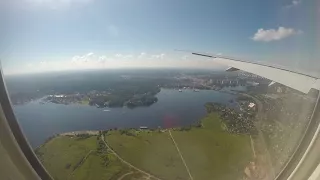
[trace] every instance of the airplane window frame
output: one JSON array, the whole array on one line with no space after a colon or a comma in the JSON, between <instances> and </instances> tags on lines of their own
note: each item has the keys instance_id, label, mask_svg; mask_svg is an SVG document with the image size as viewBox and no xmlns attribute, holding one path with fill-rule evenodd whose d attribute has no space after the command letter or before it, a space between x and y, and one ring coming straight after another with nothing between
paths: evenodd
<instances>
[{"instance_id":1,"label":"airplane window frame","mask_svg":"<svg viewBox=\"0 0 320 180\"><path fill-rule=\"evenodd\" d=\"M5 83L3 72L1 66L0 69L1 76L0 85L0 104L6 120L15 139L25 157L34 170L42 180L54 180L44 167L35 154L29 143L22 130L14 114L10 99L8 95L8 92Z\"/></svg>"}]
</instances>

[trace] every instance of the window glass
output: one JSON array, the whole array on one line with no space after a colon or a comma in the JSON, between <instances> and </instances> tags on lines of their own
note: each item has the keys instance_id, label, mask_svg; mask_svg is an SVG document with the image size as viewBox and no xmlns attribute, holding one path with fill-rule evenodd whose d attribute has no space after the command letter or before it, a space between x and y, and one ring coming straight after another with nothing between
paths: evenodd
<instances>
[{"instance_id":1,"label":"window glass","mask_svg":"<svg viewBox=\"0 0 320 180\"><path fill-rule=\"evenodd\" d=\"M44 0L15 0L8 2L0 2L0 23L4 25L0 30L0 56L7 88L16 117L36 155L55 180L73 179L196 179L231 179L265 180L275 178L284 168L299 145L309 125L319 90L310 87L309 80L319 78L319 26L317 18L320 12L316 1L258 1L232 2L219 0L210 2L186 1L181 2L136 0L132 1L70 0L66 1ZM241 61L234 63L233 58ZM278 67L276 71L270 67ZM183 51L175 49L189 49Z\"/></svg>"}]
</instances>

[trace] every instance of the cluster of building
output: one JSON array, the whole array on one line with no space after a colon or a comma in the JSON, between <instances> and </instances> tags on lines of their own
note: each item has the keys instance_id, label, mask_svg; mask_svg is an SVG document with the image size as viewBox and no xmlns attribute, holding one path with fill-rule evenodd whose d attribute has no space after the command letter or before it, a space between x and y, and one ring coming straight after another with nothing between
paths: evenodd
<instances>
[{"instance_id":1,"label":"cluster of building","mask_svg":"<svg viewBox=\"0 0 320 180\"><path fill-rule=\"evenodd\" d=\"M90 95L84 94L74 93L76 94L64 94L54 95L50 95L45 98L45 102L46 101L58 104L66 104L79 103L81 101L85 100L90 101Z\"/></svg>"},{"instance_id":2,"label":"cluster of building","mask_svg":"<svg viewBox=\"0 0 320 180\"><path fill-rule=\"evenodd\" d=\"M256 133L256 130L253 122L255 113L255 111L253 108L255 105L251 108L248 105L248 104L252 106L253 104L249 102L240 102L239 105L240 107L240 111L233 108L230 108L220 104L214 103L207 103L206 107L208 112L219 112L221 117L223 121L226 126L226 130L231 133L240 134L249 134ZM243 107L247 107L248 108L243 108Z\"/></svg>"}]
</instances>

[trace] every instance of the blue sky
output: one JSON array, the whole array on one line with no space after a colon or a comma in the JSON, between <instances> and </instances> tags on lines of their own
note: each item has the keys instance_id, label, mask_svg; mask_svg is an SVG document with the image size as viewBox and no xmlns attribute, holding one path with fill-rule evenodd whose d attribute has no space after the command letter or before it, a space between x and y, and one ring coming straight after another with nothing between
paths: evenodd
<instances>
[{"instance_id":1,"label":"blue sky","mask_svg":"<svg viewBox=\"0 0 320 180\"><path fill-rule=\"evenodd\" d=\"M218 66L207 59L191 56L186 53L177 52L173 49L181 49L215 53L256 61L265 61L271 63L288 65L294 68L301 68L309 70L320 70L315 67L320 67L319 58L320 7L316 0L245 0L241 1L221 0L157 0L36 0L12 0L8 2L0 2L0 56L5 73L8 74L81 69L148 67L210 67L214 68Z\"/></svg>"}]
</instances>

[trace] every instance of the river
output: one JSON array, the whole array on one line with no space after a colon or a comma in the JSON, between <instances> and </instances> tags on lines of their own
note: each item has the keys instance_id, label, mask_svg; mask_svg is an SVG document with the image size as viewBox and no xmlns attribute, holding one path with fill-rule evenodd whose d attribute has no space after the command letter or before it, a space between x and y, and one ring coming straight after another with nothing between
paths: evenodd
<instances>
[{"instance_id":1,"label":"river","mask_svg":"<svg viewBox=\"0 0 320 180\"><path fill-rule=\"evenodd\" d=\"M204 104L207 102L219 102L233 107L236 104L231 102L237 95L210 90L200 90L198 93L191 90L184 90L180 92L170 89L161 89L160 93L157 94L158 102L148 107L138 107L133 109L123 108L100 108L84 105L73 104L67 105L48 103L42 104L38 101L34 101L27 104L14 106L14 112L22 128L32 147L36 147L40 145L49 137L55 134L65 132L85 130L103 130L113 128L137 128L141 126L146 126L151 128L160 127L164 128L182 126L192 124L206 115Z\"/></svg>"}]
</instances>

